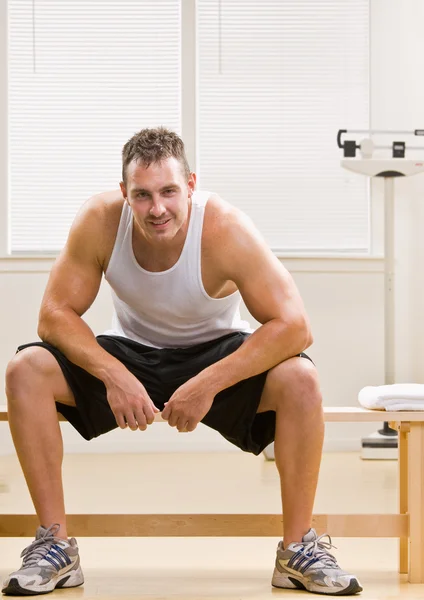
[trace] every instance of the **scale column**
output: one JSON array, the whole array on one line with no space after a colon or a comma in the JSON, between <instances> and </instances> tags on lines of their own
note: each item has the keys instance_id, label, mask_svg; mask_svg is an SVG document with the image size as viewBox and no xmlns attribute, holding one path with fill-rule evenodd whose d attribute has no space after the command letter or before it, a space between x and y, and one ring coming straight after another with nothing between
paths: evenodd
<instances>
[{"instance_id":1,"label":"scale column","mask_svg":"<svg viewBox=\"0 0 424 600\"><path fill-rule=\"evenodd\" d=\"M385 328L385 385L395 384L395 277L395 261L394 257L395 253L394 232L394 177L384 177L384 207L385 225L384 238L385 260L385 308L384 312Z\"/></svg>"}]
</instances>

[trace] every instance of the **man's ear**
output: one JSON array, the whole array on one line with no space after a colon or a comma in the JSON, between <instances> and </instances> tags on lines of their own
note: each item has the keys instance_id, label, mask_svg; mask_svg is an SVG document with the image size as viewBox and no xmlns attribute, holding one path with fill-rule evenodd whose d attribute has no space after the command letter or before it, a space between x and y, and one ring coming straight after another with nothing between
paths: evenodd
<instances>
[{"instance_id":1,"label":"man's ear","mask_svg":"<svg viewBox=\"0 0 424 600\"><path fill-rule=\"evenodd\" d=\"M188 181L188 186L189 196L190 198L196 188L196 174L191 172Z\"/></svg>"},{"instance_id":2,"label":"man's ear","mask_svg":"<svg viewBox=\"0 0 424 600\"><path fill-rule=\"evenodd\" d=\"M129 203L128 200L126 187L124 182L120 182L120 186L121 192L125 200Z\"/></svg>"}]
</instances>

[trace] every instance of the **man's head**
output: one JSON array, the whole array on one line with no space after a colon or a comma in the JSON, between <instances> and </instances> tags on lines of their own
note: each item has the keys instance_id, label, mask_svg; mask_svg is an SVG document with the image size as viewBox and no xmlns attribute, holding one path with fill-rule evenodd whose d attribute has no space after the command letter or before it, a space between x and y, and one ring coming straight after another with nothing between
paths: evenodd
<instances>
[{"instance_id":1,"label":"man's head","mask_svg":"<svg viewBox=\"0 0 424 600\"><path fill-rule=\"evenodd\" d=\"M134 135L124 146L122 152L122 181L126 184L127 167L132 161L136 161L143 166L148 167L153 163L159 163L172 156L180 162L183 174L188 182L190 175L190 170L186 156L183 142L179 136L175 133L162 127L152 129L144 129Z\"/></svg>"},{"instance_id":2,"label":"man's head","mask_svg":"<svg viewBox=\"0 0 424 600\"><path fill-rule=\"evenodd\" d=\"M122 174L121 191L132 209L136 223L148 241L172 240L187 219L190 198L195 188L196 177L190 171L184 149L184 144L177 134L164 128L160 127L155 129L143 129L132 137L125 145L122 152Z\"/></svg>"}]
</instances>

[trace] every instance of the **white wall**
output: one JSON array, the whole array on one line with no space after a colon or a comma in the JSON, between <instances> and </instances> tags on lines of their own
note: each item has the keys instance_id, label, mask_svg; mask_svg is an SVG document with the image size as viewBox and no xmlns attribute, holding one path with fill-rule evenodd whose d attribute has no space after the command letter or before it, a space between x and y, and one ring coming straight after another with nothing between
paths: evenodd
<instances>
[{"instance_id":1,"label":"white wall","mask_svg":"<svg viewBox=\"0 0 424 600\"><path fill-rule=\"evenodd\" d=\"M315 342L310 352L320 371L325 405L355 405L358 390L365 385L383 384L383 264L379 259L357 259L289 258L283 261L295 277L311 317ZM424 42L422 34L424 19L424 3L420 0L371 0L371 43L372 127L384 129L407 129L424 128L424 84L420 78L424 65ZM421 309L424 304L424 243L421 231L424 226L424 175L396 182L396 241L397 271L396 342L397 380L424 383L424 372L422 366L424 322ZM37 312L50 264L48 260L6 260L0 260L1 325L2 337L0 345L0 377L17 344L35 339ZM153 427L147 432L116 431L90 443L81 441L69 425L63 424L65 446L68 451L167 450L225 450L234 448L214 433L201 426L193 434L180 435L166 425ZM332 424L327 426L326 448L359 448L360 437L376 429L372 424ZM108 291L104 286L97 301L87 315L87 320L97 333L109 325L110 301ZM373 247L377 254L382 251L382 181L374 181L372 215L374 235ZM12 452L12 447L6 423L0 425L0 452ZM341 128L355 125L340 123Z\"/></svg>"}]
</instances>

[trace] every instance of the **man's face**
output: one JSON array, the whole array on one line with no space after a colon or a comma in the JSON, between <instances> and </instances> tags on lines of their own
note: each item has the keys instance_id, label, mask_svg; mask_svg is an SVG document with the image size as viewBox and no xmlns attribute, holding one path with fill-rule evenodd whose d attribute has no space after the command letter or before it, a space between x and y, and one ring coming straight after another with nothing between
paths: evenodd
<instances>
[{"instance_id":1,"label":"man's face","mask_svg":"<svg viewBox=\"0 0 424 600\"><path fill-rule=\"evenodd\" d=\"M147 240L154 243L170 241L174 238L187 219L189 206L189 200L195 188L196 176L191 174L188 182L184 175L181 163L174 156L157 163L151 163L147 168L133 160L127 167L126 174L126 183L121 183L121 191L131 207L138 228Z\"/></svg>"}]
</instances>

